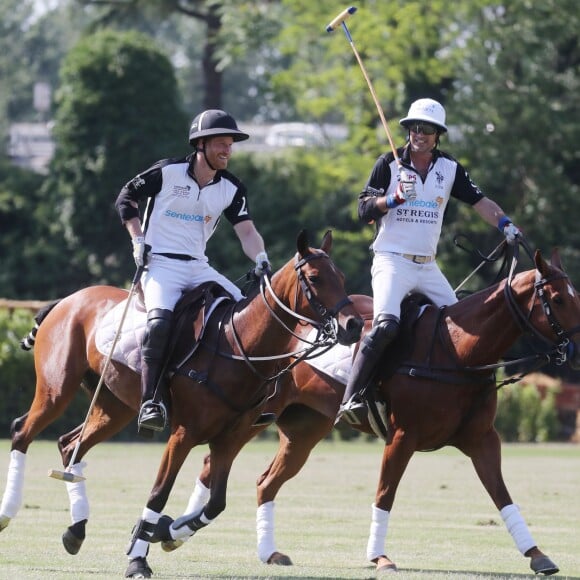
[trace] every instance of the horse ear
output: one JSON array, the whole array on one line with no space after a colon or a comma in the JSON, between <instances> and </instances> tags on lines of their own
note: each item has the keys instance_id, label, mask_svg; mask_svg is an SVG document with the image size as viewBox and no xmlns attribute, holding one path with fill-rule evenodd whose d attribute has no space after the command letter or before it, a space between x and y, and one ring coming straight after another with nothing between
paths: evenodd
<instances>
[{"instance_id":1,"label":"horse ear","mask_svg":"<svg viewBox=\"0 0 580 580\"><path fill-rule=\"evenodd\" d=\"M544 278L547 274L549 267L545 260L543 258L541 254L540 250L536 250L534 256L534 261L537 269Z\"/></svg>"},{"instance_id":2,"label":"horse ear","mask_svg":"<svg viewBox=\"0 0 580 580\"><path fill-rule=\"evenodd\" d=\"M333 239L332 238L332 230L327 230L323 238L321 248L328 256L331 252Z\"/></svg>"},{"instance_id":3,"label":"horse ear","mask_svg":"<svg viewBox=\"0 0 580 580\"><path fill-rule=\"evenodd\" d=\"M558 247L554 247L552 251L551 258L551 265L563 271L564 269L562 265L561 259Z\"/></svg>"},{"instance_id":4,"label":"horse ear","mask_svg":"<svg viewBox=\"0 0 580 580\"><path fill-rule=\"evenodd\" d=\"M309 246L308 235L307 231L303 229L299 233L297 239L297 247L298 253L302 256L306 256L309 252Z\"/></svg>"}]
</instances>

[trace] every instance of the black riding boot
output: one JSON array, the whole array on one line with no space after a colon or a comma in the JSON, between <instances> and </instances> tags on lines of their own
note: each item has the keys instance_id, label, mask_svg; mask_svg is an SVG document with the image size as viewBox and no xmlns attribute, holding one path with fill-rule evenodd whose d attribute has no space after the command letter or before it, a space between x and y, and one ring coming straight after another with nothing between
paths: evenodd
<instances>
[{"instance_id":1,"label":"black riding boot","mask_svg":"<svg viewBox=\"0 0 580 580\"><path fill-rule=\"evenodd\" d=\"M363 393L374 377L381 357L387 346L392 343L398 334L399 326L399 319L392 315L379 315L375 321L372 329L363 339L353 364L343 399L343 403L339 410L339 418L344 414L350 424L359 424L367 413L366 404L364 400Z\"/></svg>"},{"instance_id":2,"label":"black riding boot","mask_svg":"<svg viewBox=\"0 0 580 580\"><path fill-rule=\"evenodd\" d=\"M165 352L169 339L173 315L172 311L164 309L152 309L147 316L147 327L143 340L141 356L142 367L141 388L141 406L138 421L139 430L146 429L157 431L162 431L165 427L167 416L167 412L158 388L165 359Z\"/></svg>"}]
</instances>

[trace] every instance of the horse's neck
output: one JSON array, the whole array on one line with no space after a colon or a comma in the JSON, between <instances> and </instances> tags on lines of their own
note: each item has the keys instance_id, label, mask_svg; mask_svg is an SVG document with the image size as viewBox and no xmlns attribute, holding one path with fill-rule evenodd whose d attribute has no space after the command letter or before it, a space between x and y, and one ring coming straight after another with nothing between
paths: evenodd
<instances>
[{"instance_id":1,"label":"horse's neck","mask_svg":"<svg viewBox=\"0 0 580 580\"><path fill-rule=\"evenodd\" d=\"M247 355L264 356L279 354L290 348L290 344L293 337L290 330L296 326L297 320L293 315L279 306L266 289L266 296L269 306L265 303L264 297L260 292L245 305L234 314L233 323L242 346ZM290 291L276 287L272 288L278 298L288 309L292 310Z\"/></svg>"},{"instance_id":2,"label":"horse's neck","mask_svg":"<svg viewBox=\"0 0 580 580\"><path fill-rule=\"evenodd\" d=\"M504 289L507 282L504 280L495 286L482 291L465 299L448 309L447 326L450 338L453 345L455 357L462 366L474 366L496 363L505 354L518 338L522 332L512 315L505 296ZM529 290L523 284L519 284L519 290L514 288L514 294L518 302L522 303L528 298Z\"/></svg>"}]
</instances>

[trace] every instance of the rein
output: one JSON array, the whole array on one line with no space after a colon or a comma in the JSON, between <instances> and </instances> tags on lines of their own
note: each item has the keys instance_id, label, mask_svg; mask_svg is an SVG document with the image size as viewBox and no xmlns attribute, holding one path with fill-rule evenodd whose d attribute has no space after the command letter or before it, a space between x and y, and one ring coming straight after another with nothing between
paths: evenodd
<instances>
[{"instance_id":1,"label":"rein","mask_svg":"<svg viewBox=\"0 0 580 580\"><path fill-rule=\"evenodd\" d=\"M519 307L515 299L511 285L519 256L519 244L515 244L514 252L508 278L503 291L512 316L522 331L538 339L551 348L550 352L544 353L548 358L548 363L555 354L555 364L561 366L568 360L570 341L569 337L580 332L580 327L577 326L566 332L555 316L544 290L546 284L554 280L570 278L565 274L556 275L544 279L537 269L534 286L534 292L527 315ZM557 337L557 341L551 341L544 336L531 324L530 320L537 296L539 300L544 314L552 330ZM523 238L520 242L524 247L530 258L532 258L531 251Z\"/></svg>"},{"instance_id":2,"label":"rein","mask_svg":"<svg viewBox=\"0 0 580 580\"><path fill-rule=\"evenodd\" d=\"M525 239L518 237L518 243L514 247L512 262L504 288L504 295L511 315L523 333L537 338L550 347L549 352L538 352L528 356L508 361L485 365L462 367L438 367L404 364L398 369L398 373L419 378L436 378L445 382L454 383L462 382L461 377L456 377L457 373L471 375L479 383L494 382L493 378L484 376L476 377L478 373L495 370L527 362L537 361L533 368L516 376L503 380L495 386L497 390L505 385L517 382L526 375L548 364L554 355L556 365L563 365L568 359L571 345L569 337L580 332L580 325L568 331L564 330L554 314L545 292L545 287L550 281L569 278L566 274L555 275L544 279L536 269L536 279L534 285L534 294L527 314L522 311L517 302L513 291L512 284L519 259L519 244L523 246L531 260L533 261L532 253ZM539 299L542 309L550 327L557 337L557 341L551 341L538 331L530 321L536 298ZM442 318L440 314L436 325L439 325Z\"/></svg>"},{"instance_id":3,"label":"rein","mask_svg":"<svg viewBox=\"0 0 580 580\"><path fill-rule=\"evenodd\" d=\"M310 254L299 260L297 255L294 267L297 274L297 281L311 308L319 315L321 320L317 321L300 314L283 303L272 288L269 277L265 275L260 278L260 293L270 315L285 329L283 330L309 346L298 350L278 355L260 356L249 356L243 347L239 334L234 325L234 311L232 310L230 321L236 346L241 354L237 355L221 352L217 354L226 359L244 361L256 376L266 382L271 382L289 371L303 360L307 359L314 350L325 349L320 354L333 347L338 341L338 324L336 318L337 314L346 306L353 303L348 297L343 298L332 309L327 309L316 297L302 270L303 266L314 259L329 258L325 252ZM299 335L278 316L267 299L266 291L277 305L299 323L310 325L318 331L316 337L312 343ZM252 363L257 362L279 360L293 358L294 360L281 370L270 377L263 376ZM295 299L295 306L298 300L298 284Z\"/></svg>"}]
</instances>

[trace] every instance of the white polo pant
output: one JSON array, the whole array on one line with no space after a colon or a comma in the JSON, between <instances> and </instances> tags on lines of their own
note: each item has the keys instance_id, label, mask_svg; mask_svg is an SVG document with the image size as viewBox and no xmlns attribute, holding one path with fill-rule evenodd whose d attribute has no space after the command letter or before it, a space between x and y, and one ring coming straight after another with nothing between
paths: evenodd
<instances>
[{"instance_id":1,"label":"white polo pant","mask_svg":"<svg viewBox=\"0 0 580 580\"><path fill-rule=\"evenodd\" d=\"M236 301L242 300L243 295L240 289L232 282L213 268L207 262L198 260L184 261L157 255L150 255L146 270L141 281L144 295L144 299L147 311L154 309L164 309L172 311L183 292L187 292L205 282L214 281L221 285L225 290L231 293Z\"/></svg>"},{"instance_id":2,"label":"white polo pant","mask_svg":"<svg viewBox=\"0 0 580 580\"><path fill-rule=\"evenodd\" d=\"M435 305L439 307L456 303L457 299L451 286L440 270L435 260L424 264L418 264L402 256L390 253L375 253L371 270L372 278L373 301L374 319L380 314L388 314L400 317L400 304L407 294L411 292L419 292L424 294L433 301Z\"/></svg>"}]
</instances>

